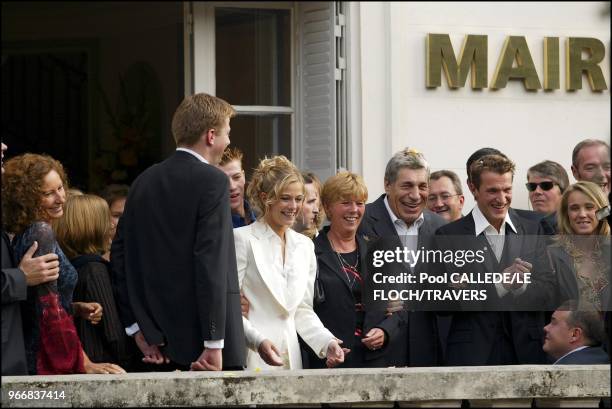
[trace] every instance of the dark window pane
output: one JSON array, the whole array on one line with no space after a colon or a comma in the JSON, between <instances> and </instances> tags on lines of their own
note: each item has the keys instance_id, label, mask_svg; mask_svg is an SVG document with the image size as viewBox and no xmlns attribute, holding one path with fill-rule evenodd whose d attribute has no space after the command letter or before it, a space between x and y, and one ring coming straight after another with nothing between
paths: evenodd
<instances>
[{"instance_id":1,"label":"dark window pane","mask_svg":"<svg viewBox=\"0 0 612 409\"><path fill-rule=\"evenodd\" d=\"M260 160L267 156L279 155L281 154L291 159L291 115L252 116L240 115L231 119L231 145L237 147L244 152L243 167L249 179L253 168L257 166Z\"/></svg>"},{"instance_id":2,"label":"dark window pane","mask_svg":"<svg viewBox=\"0 0 612 409\"><path fill-rule=\"evenodd\" d=\"M250 105L291 106L290 49L291 51L290 10L249 9L237 8L215 8L216 48L216 95L234 105Z\"/></svg>"}]
</instances>

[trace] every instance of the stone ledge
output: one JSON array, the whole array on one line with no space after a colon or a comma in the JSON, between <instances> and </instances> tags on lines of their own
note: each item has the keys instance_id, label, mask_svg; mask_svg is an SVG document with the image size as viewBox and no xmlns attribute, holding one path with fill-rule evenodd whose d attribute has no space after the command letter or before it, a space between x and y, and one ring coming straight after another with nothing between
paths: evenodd
<instances>
[{"instance_id":1,"label":"stone ledge","mask_svg":"<svg viewBox=\"0 0 612 409\"><path fill-rule=\"evenodd\" d=\"M386 368L283 371L267 372L191 372L135 373L120 375L83 375L2 377L2 407L101 407L154 406L279 405L333 403L366 403L403 402L419 406L442 401L455 401L463 399L482 401L489 400L572 399L597 400L610 397L610 365L541 366L523 365L519 366L475 367ZM64 399L9 399L9 391L55 391L64 393Z\"/></svg>"}]
</instances>

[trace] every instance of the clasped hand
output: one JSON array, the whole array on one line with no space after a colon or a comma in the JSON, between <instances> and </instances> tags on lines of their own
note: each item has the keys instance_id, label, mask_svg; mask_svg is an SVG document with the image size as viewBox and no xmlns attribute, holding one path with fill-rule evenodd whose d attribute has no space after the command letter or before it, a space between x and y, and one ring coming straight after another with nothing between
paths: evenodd
<instances>
[{"instance_id":1,"label":"clasped hand","mask_svg":"<svg viewBox=\"0 0 612 409\"><path fill-rule=\"evenodd\" d=\"M516 258L513 263L501 272L506 276L512 276L512 282L508 282L504 281L502 286L508 291L512 290L517 289L523 286L524 280L521 279L525 273L529 273L533 267L532 264L519 258Z\"/></svg>"},{"instance_id":2,"label":"clasped hand","mask_svg":"<svg viewBox=\"0 0 612 409\"><path fill-rule=\"evenodd\" d=\"M82 319L90 321L94 325L98 324L101 320L103 315L103 308L99 303L95 302L75 302L72 304L74 311L74 315L79 317Z\"/></svg>"}]
</instances>

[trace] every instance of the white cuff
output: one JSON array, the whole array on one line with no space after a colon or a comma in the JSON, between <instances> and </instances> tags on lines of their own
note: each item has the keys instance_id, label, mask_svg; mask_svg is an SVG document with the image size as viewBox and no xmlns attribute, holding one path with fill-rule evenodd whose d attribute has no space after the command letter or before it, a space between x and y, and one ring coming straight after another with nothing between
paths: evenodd
<instances>
[{"instance_id":1,"label":"white cuff","mask_svg":"<svg viewBox=\"0 0 612 409\"><path fill-rule=\"evenodd\" d=\"M327 357L327 353L332 342L337 340L334 338L332 338L326 345L324 349L320 352L319 356L320 358L324 358Z\"/></svg>"},{"instance_id":2,"label":"white cuff","mask_svg":"<svg viewBox=\"0 0 612 409\"><path fill-rule=\"evenodd\" d=\"M224 339L220 339L222 340L210 340L204 341L204 347L208 349L223 349L224 347Z\"/></svg>"},{"instance_id":3,"label":"white cuff","mask_svg":"<svg viewBox=\"0 0 612 409\"><path fill-rule=\"evenodd\" d=\"M140 329L137 323L135 323L130 326L126 328L125 327L125 331L128 336L132 336L139 331L140 331Z\"/></svg>"},{"instance_id":4,"label":"white cuff","mask_svg":"<svg viewBox=\"0 0 612 409\"><path fill-rule=\"evenodd\" d=\"M508 292L509 291L505 288L504 288L502 283L498 282L499 283L495 283L495 286L497 294L500 297L498 298L503 298Z\"/></svg>"},{"instance_id":5,"label":"white cuff","mask_svg":"<svg viewBox=\"0 0 612 409\"><path fill-rule=\"evenodd\" d=\"M502 283L496 283L495 286L497 293L500 298L504 297L509 291L505 288L504 288ZM526 291L527 283L523 283L523 284L520 288L510 290L510 291L514 297L519 296L525 292Z\"/></svg>"}]
</instances>

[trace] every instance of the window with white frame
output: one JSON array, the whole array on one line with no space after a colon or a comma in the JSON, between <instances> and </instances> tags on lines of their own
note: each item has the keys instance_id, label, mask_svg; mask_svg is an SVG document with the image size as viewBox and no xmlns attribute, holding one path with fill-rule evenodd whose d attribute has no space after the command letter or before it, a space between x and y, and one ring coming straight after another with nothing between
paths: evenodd
<instances>
[{"instance_id":1,"label":"window with white frame","mask_svg":"<svg viewBox=\"0 0 612 409\"><path fill-rule=\"evenodd\" d=\"M231 142L245 153L243 165L248 174L262 157L280 154L287 155L301 169L316 172L323 180L335 173L338 166L345 166L346 157L338 153L337 128L337 86L344 76L338 75L336 53L338 31L335 2L217 2L213 3L193 2L193 79L195 92L207 92L225 99L235 107L238 114L231 122Z\"/></svg>"}]
</instances>

